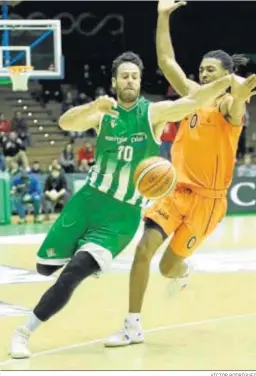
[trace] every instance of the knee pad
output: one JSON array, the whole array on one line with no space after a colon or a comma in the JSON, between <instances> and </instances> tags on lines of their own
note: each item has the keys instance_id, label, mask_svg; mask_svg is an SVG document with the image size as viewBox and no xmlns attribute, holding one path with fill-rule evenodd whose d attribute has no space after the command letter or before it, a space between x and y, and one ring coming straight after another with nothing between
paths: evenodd
<instances>
[{"instance_id":1,"label":"knee pad","mask_svg":"<svg viewBox=\"0 0 256 376\"><path fill-rule=\"evenodd\" d=\"M93 243L87 243L82 246L82 247L78 249L77 253L82 252L86 252L90 254L94 259L97 263L101 271L104 272L108 271L110 269L113 257L111 252L107 249L97 244Z\"/></svg>"}]
</instances>

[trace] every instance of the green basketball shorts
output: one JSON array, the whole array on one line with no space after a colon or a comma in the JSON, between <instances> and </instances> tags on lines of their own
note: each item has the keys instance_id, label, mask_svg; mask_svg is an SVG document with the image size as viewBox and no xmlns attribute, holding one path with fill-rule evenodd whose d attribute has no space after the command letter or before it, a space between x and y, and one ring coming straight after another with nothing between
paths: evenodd
<instances>
[{"instance_id":1,"label":"green basketball shorts","mask_svg":"<svg viewBox=\"0 0 256 376\"><path fill-rule=\"evenodd\" d=\"M93 188L86 184L73 197L64 208L61 214L51 228L37 254L37 262L42 264L57 265L63 265L70 260L77 251L86 251L92 254L103 271L110 266L112 259L125 249L134 237L138 229L141 218L141 209L117 200Z\"/></svg>"}]
</instances>

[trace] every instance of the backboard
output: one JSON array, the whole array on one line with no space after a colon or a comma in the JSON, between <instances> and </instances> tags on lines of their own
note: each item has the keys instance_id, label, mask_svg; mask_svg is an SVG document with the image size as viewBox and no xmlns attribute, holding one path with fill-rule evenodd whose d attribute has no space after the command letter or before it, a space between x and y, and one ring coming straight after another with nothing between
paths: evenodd
<instances>
[{"instance_id":1,"label":"backboard","mask_svg":"<svg viewBox=\"0 0 256 376\"><path fill-rule=\"evenodd\" d=\"M33 70L30 74L30 78L41 79L56 79L63 78L64 74L64 61L62 56L61 37L61 25L59 20L9 20L0 20L0 31L2 35L2 42L0 48L0 77L9 77L8 66L21 65L28 65L33 66Z\"/></svg>"}]
</instances>

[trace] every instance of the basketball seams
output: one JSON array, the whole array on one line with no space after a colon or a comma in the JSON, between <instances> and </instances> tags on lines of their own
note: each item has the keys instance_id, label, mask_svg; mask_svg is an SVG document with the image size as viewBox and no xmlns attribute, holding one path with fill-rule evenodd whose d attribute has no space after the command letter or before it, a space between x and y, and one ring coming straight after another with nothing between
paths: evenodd
<instances>
[{"instance_id":1,"label":"basketball seams","mask_svg":"<svg viewBox=\"0 0 256 376\"><path fill-rule=\"evenodd\" d=\"M136 189L138 190L139 185L141 181L147 173L156 167L159 167L165 165L170 165L170 162L166 161L157 161L159 162L155 162L145 168L139 175L136 182Z\"/></svg>"},{"instance_id":2,"label":"basketball seams","mask_svg":"<svg viewBox=\"0 0 256 376\"><path fill-rule=\"evenodd\" d=\"M169 168L165 171L164 175L159 178L161 179L159 179L151 185L143 192L144 194L150 190L156 185L156 186L161 185L161 183L166 177L171 170L171 166L169 166ZM158 168L158 167L159 166L155 167ZM152 171L154 170L153 168Z\"/></svg>"},{"instance_id":3,"label":"basketball seams","mask_svg":"<svg viewBox=\"0 0 256 376\"><path fill-rule=\"evenodd\" d=\"M167 188L165 192L158 196L150 197L147 196L147 199L152 200L160 199L172 192L177 182L177 174L175 169L171 164L170 167L166 172L165 175L161 178L162 179L156 183L158 183L163 179L164 179L171 169L173 174L173 179L171 185ZM145 176L146 174L155 168L161 166L166 165L171 163L167 161L162 161L160 162L156 162L146 168L142 171L137 180L136 188L138 189L139 185L141 181ZM148 191L148 190L152 188L152 186L148 188L144 193Z\"/></svg>"},{"instance_id":4,"label":"basketball seams","mask_svg":"<svg viewBox=\"0 0 256 376\"><path fill-rule=\"evenodd\" d=\"M174 188L176 184L177 180L177 176L175 168L174 169L172 165L171 168L173 171L173 175L174 177L172 183L168 189L167 187L167 189L163 194L156 197L148 197L149 200L153 200L160 199L164 197L173 191Z\"/></svg>"}]
</instances>

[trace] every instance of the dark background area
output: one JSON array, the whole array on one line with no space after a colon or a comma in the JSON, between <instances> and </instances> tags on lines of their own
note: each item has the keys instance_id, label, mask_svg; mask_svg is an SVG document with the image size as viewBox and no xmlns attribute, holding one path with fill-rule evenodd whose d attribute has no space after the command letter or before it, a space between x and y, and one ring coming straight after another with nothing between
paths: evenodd
<instances>
[{"instance_id":1,"label":"dark background area","mask_svg":"<svg viewBox=\"0 0 256 376\"><path fill-rule=\"evenodd\" d=\"M24 1L11 10L12 18L61 18L63 31L62 47L65 58L65 81L69 83L76 83L84 79L83 76L84 64L89 64L97 70L99 64L110 65L112 60L119 54L126 50L132 50L141 56L145 65L145 81L156 72L155 34L157 14L157 1L119 1L43 1ZM223 49L229 53L243 53L254 54L256 49L255 44L255 26L256 2L236 1L195 2L189 1L187 6L176 11L172 18L173 39L177 59L187 73L193 73L197 75L198 68L201 58L205 52L215 49ZM255 71L255 64L248 65L247 71ZM74 15L74 23L66 13ZM105 18L109 15L109 19Z\"/></svg>"}]
</instances>

